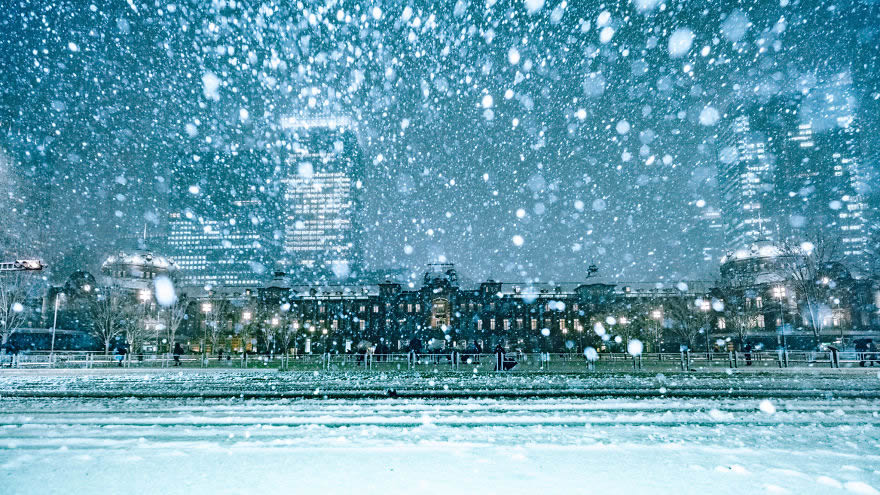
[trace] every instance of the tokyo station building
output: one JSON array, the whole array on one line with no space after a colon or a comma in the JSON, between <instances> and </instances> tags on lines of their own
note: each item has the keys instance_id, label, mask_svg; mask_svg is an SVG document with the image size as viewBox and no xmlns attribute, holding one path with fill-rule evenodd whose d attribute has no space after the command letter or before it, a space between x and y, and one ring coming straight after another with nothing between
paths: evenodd
<instances>
[{"instance_id":1,"label":"tokyo station building","mask_svg":"<svg viewBox=\"0 0 880 495\"><path fill-rule=\"evenodd\" d=\"M648 328L661 332L663 301L669 299L692 299L708 294L708 283L689 283L687 290L673 286L663 287L653 284L637 287L598 282L554 285L505 283L489 280L474 287L461 287L453 264L431 264L425 274L420 288L405 288L400 282L386 281L372 285L291 285L285 274L277 272L273 280L263 287L235 293L204 293L195 296L198 301L227 300L224 322L230 334L259 334L259 329L269 326L290 332L290 350L297 353L346 352L359 346L383 344L387 352L405 352L413 339L419 339L425 352L479 347L486 353L499 343L510 350L537 351L580 351L586 346L615 348L625 346L625 339ZM662 344L660 338L646 343L648 348ZM623 344L613 340L622 335ZM197 316L190 324L200 324Z\"/></svg>"}]
</instances>

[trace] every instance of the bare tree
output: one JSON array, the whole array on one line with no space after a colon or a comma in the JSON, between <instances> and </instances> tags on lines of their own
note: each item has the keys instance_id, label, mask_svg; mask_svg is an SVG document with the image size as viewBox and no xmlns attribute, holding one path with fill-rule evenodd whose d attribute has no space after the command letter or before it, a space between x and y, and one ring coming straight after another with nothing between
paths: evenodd
<instances>
[{"instance_id":1,"label":"bare tree","mask_svg":"<svg viewBox=\"0 0 880 495\"><path fill-rule=\"evenodd\" d=\"M27 319L26 304L33 287L33 280L29 275L20 273L0 274L0 339L0 343L5 347L10 337L22 327Z\"/></svg>"},{"instance_id":2,"label":"bare tree","mask_svg":"<svg viewBox=\"0 0 880 495\"><path fill-rule=\"evenodd\" d=\"M217 299L211 301L210 311L205 314L208 334L211 344L212 352L216 352L224 326L223 324L229 310L230 305L228 299Z\"/></svg>"},{"instance_id":3,"label":"bare tree","mask_svg":"<svg viewBox=\"0 0 880 495\"><path fill-rule=\"evenodd\" d=\"M652 318L652 313L653 309L651 304L643 301L632 306L626 315L628 322L626 330L620 334L625 337L627 341L637 338L644 342L650 342L656 352L659 347L659 343L662 338L662 329L658 322Z\"/></svg>"},{"instance_id":4,"label":"bare tree","mask_svg":"<svg viewBox=\"0 0 880 495\"><path fill-rule=\"evenodd\" d=\"M126 318L124 311L126 304L124 292L119 287L112 286L104 288L97 292L96 297L91 301L90 310L93 325L92 330L93 335L103 344L105 355L109 354L110 344L125 330Z\"/></svg>"},{"instance_id":5,"label":"bare tree","mask_svg":"<svg viewBox=\"0 0 880 495\"><path fill-rule=\"evenodd\" d=\"M146 326L146 315L144 310L140 304L135 304L128 300L129 304L125 304L120 315L121 320L124 331L126 343L130 353L137 354L141 351L144 343L149 336L149 332Z\"/></svg>"},{"instance_id":6,"label":"bare tree","mask_svg":"<svg viewBox=\"0 0 880 495\"><path fill-rule=\"evenodd\" d=\"M289 350L292 342L296 334L293 321L292 323L289 313L285 313L283 317L279 319L279 325L276 329L276 341L281 348L282 362L282 367L286 367L289 357Z\"/></svg>"},{"instance_id":7,"label":"bare tree","mask_svg":"<svg viewBox=\"0 0 880 495\"><path fill-rule=\"evenodd\" d=\"M278 342L285 356L287 356L292 341L295 336L295 331L293 323L291 322L289 318L285 317L281 322L277 335Z\"/></svg>"},{"instance_id":8,"label":"bare tree","mask_svg":"<svg viewBox=\"0 0 880 495\"><path fill-rule=\"evenodd\" d=\"M654 352L661 352L661 346L660 344L663 338L664 329L662 324L662 320L654 317L652 313L648 316L642 317L639 320L642 327L641 334L644 336L645 340L651 342ZM660 310L651 310L651 313L655 311L662 311Z\"/></svg>"},{"instance_id":9,"label":"bare tree","mask_svg":"<svg viewBox=\"0 0 880 495\"><path fill-rule=\"evenodd\" d=\"M680 297L669 298L664 306L664 314L666 318L664 325L683 343L687 344L688 348L693 349L696 338L701 332L705 332L708 336L708 329L709 320L708 313L699 307L701 299L693 299L687 296L683 295Z\"/></svg>"},{"instance_id":10,"label":"bare tree","mask_svg":"<svg viewBox=\"0 0 880 495\"><path fill-rule=\"evenodd\" d=\"M278 314L262 307L259 313L260 317L257 325L257 329L265 347L267 353L271 352L276 333L281 323L281 319Z\"/></svg>"},{"instance_id":11,"label":"bare tree","mask_svg":"<svg viewBox=\"0 0 880 495\"><path fill-rule=\"evenodd\" d=\"M188 299L184 297L177 297L172 305L165 309L166 330L169 341L169 349L173 349L176 342L176 335L183 322L187 317L187 311L189 303Z\"/></svg>"},{"instance_id":12,"label":"bare tree","mask_svg":"<svg viewBox=\"0 0 880 495\"><path fill-rule=\"evenodd\" d=\"M818 342L823 326L823 308L825 308L829 293L829 276L835 272L835 267L843 266L839 240L830 238L821 231L816 231L812 236L800 243L792 241L784 243L780 248L782 264L786 277L794 290L795 297L799 298L805 309L806 318L815 338Z\"/></svg>"},{"instance_id":13,"label":"bare tree","mask_svg":"<svg viewBox=\"0 0 880 495\"><path fill-rule=\"evenodd\" d=\"M761 291L746 277L727 277L718 282L713 292L723 302L723 309L721 313L727 328L737 335L740 348L744 345L747 334L756 326L761 311L757 303Z\"/></svg>"}]
</instances>

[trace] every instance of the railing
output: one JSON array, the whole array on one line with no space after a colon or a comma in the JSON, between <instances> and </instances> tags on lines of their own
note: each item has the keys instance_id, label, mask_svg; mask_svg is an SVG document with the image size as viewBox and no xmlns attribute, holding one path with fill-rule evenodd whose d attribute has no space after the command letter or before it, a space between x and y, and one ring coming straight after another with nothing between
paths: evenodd
<instances>
[{"instance_id":1,"label":"railing","mask_svg":"<svg viewBox=\"0 0 880 495\"><path fill-rule=\"evenodd\" d=\"M37 351L0 355L0 366L7 368L103 368L113 367L134 368L276 368L280 370L363 370L386 371L406 370L425 371L495 371L498 356L491 354L450 353L330 354L283 355L225 354L219 358L215 355L187 354L176 357L170 354L133 354L119 355L88 351L58 351L53 353ZM575 353L532 353L510 352L504 354L509 363L516 362L511 372L582 372L592 370L643 370L694 371L710 369L737 368L743 369L801 367L828 367L832 368L865 366L873 362L880 365L880 353L844 351L762 351L747 352L713 352L645 353L639 356L633 356L626 353L600 353L597 360L590 362L583 355Z\"/></svg>"}]
</instances>

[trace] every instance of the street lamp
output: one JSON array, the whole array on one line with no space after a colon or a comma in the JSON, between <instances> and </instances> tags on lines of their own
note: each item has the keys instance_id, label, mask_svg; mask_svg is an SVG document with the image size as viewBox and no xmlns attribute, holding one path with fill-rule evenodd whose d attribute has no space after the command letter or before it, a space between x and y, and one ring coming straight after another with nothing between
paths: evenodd
<instances>
[{"instance_id":1,"label":"street lamp","mask_svg":"<svg viewBox=\"0 0 880 495\"><path fill-rule=\"evenodd\" d=\"M249 310L244 310L242 313L242 319L243 323L241 333L240 343L241 351L241 361L242 367L247 367L247 347L249 335L248 334L249 326L253 316L253 313Z\"/></svg>"},{"instance_id":2,"label":"street lamp","mask_svg":"<svg viewBox=\"0 0 880 495\"><path fill-rule=\"evenodd\" d=\"M780 307L781 318L782 326L782 345L785 356L787 362L787 349L786 334L785 323L786 325L785 316L785 308L783 302L786 297L786 290L784 286L775 286L772 290L773 295L774 299L778 299Z\"/></svg>"},{"instance_id":3,"label":"street lamp","mask_svg":"<svg viewBox=\"0 0 880 495\"><path fill-rule=\"evenodd\" d=\"M241 349L242 355L246 357L247 336L247 329L253 316L252 312L248 310L244 310L242 314L242 319L244 323L242 328Z\"/></svg>"},{"instance_id":4,"label":"street lamp","mask_svg":"<svg viewBox=\"0 0 880 495\"><path fill-rule=\"evenodd\" d=\"M293 332L293 341L294 357L296 358L298 354L297 339L297 334L299 327L299 321L295 319L292 324Z\"/></svg>"},{"instance_id":5,"label":"street lamp","mask_svg":"<svg viewBox=\"0 0 880 495\"><path fill-rule=\"evenodd\" d=\"M843 318L841 318L840 305L840 299L835 297L832 301L836 307L832 313L832 324L837 324L840 328L840 341L843 345L844 335L844 331Z\"/></svg>"},{"instance_id":6,"label":"street lamp","mask_svg":"<svg viewBox=\"0 0 880 495\"><path fill-rule=\"evenodd\" d=\"M203 365L207 364L206 344L207 336L207 320L208 316L212 310L212 304L209 302L204 302L201 307L202 311L205 313L203 333L203 337L201 345L201 349L203 354Z\"/></svg>"},{"instance_id":7,"label":"street lamp","mask_svg":"<svg viewBox=\"0 0 880 495\"><path fill-rule=\"evenodd\" d=\"M148 329L147 317L148 309L148 304L151 298L151 293L149 289L143 289L139 291L138 296L139 300L144 304L143 313L143 321L145 336ZM158 341L159 337L157 329L157 341L156 352L158 353L159 342Z\"/></svg>"},{"instance_id":8,"label":"street lamp","mask_svg":"<svg viewBox=\"0 0 880 495\"><path fill-rule=\"evenodd\" d=\"M662 356L660 348L661 330L661 323L663 315L662 309L653 309L650 315L652 319L656 321L655 343L654 343L657 348L656 351L658 354L658 358L662 360Z\"/></svg>"},{"instance_id":9,"label":"street lamp","mask_svg":"<svg viewBox=\"0 0 880 495\"><path fill-rule=\"evenodd\" d=\"M276 350L276 340L275 338L278 326L280 321L278 317L274 316L271 320L271 324L273 328L270 338L272 342L272 346L270 354L270 359L274 359Z\"/></svg>"},{"instance_id":10,"label":"street lamp","mask_svg":"<svg viewBox=\"0 0 880 495\"><path fill-rule=\"evenodd\" d=\"M706 348L707 360L711 359L710 347L711 333L711 322L709 322L705 319L701 318L701 319L705 325L705 332ZM699 310L708 315L708 311L711 310L711 304L708 300L700 298L696 302Z\"/></svg>"},{"instance_id":11,"label":"street lamp","mask_svg":"<svg viewBox=\"0 0 880 495\"><path fill-rule=\"evenodd\" d=\"M54 350L58 311L61 300L64 296L64 292L60 292L55 295L54 312L53 324L52 331L52 335L50 347L50 363L54 363Z\"/></svg>"}]
</instances>

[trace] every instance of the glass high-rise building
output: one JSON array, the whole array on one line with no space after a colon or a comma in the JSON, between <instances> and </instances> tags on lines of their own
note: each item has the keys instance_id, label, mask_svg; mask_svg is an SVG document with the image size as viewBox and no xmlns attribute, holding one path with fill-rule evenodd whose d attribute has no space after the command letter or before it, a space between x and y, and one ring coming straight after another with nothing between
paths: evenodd
<instances>
[{"instance_id":1,"label":"glass high-rise building","mask_svg":"<svg viewBox=\"0 0 880 495\"><path fill-rule=\"evenodd\" d=\"M235 201L230 205L228 213L219 218L213 218L197 215L189 211L183 213L173 212L168 216L169 232L166 245L169 257L176 263L180 270L180 284L187 286L240 286L253 287L262 284L271 268L271 261L264 233L254 212L262 207L261 202L254 200Z\"/></svg>"},{"instance_id":2,"label":"glass high-rise building","mask_svg":"<svg viewBox=\"0 0 880 495\"><path fill-rule=\"evenodd\" d=\"M720 152L719 178L718 183L720 193L723 216L723 228L726 248L731 251L742 249L762 240L774 239L775 232L772 209L773 197L774 169L767 153L767 144L764 135L753 130L749 115L742 115L735 118L731 127L724 137L725 145Z\"/></svg>"},{"instance_id":3,"label":"glass high-rise building","mask_svg":"<svg viewBox=\"0 0 880 495\"><path fill-rule=\"evenodd\" d=\"M868 232L874 214L865 198L867 179L861 166L862 158L859 129L848 93L848 78L837 75L803 95L780 97L754 105L740 112L722 137L719 176L726 249L730 252L745 249L760 241L780 242L808 240L817 233L840 245L840 257L856 275L865 273L872 255Z\"/></svg>"},{"instance_id":4,"label":"glass high-rise building","mask_svg":"<svg viewBox=\"0 0 880 495\"><path fill-rule=\"evenodd\" d=\"M201 153L181 175L189 180L182 180L178 203L182 209L169 213L164 253L177 264L180 283L187 286L236 287L251 287L258 286L269 280L280 258L283 239L283 226L280 217L281 184L276 174L281 167L276 155L264 150L239 150L226 153Z\"/></svg>"},{"instance_id":5,"label":"glass high-rise building","mask_svg":"<svg viewBox=\"0 0 880 495\"><path fill-rule=\"evenodd\" d=\"M359 193L362 188L362 156L355 132L348 120L287 120L285 126L290 133L290 143L286 163L287 175L284 179L284 229L283 255L289 271L307 278L347 278L359 269L360 253Z\"/></svg>"},{"instance_id":6,"label":"glass high-rise building","mask_svg":"<svg viewBox=\"0 0 880 495\"><path fill-rule=\"evenodd\" d=\"M849 268L864 273L872 256L867 230L870 211L864 197L866 188L865 179L860 165L861 159L858 130L851 121L842 121L839 126L817 132L814 122L799 123L796 129L789 133L785 143L786 169L780 173L780 204L784 205L786 216L783 220L784 236L796 239L799 232L810 227L822 229L825 235L832 236L839 242L843 258L848 261Z\"/></svg>"}]
</instances>

